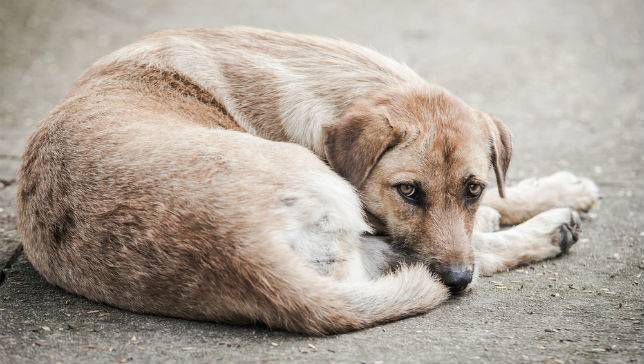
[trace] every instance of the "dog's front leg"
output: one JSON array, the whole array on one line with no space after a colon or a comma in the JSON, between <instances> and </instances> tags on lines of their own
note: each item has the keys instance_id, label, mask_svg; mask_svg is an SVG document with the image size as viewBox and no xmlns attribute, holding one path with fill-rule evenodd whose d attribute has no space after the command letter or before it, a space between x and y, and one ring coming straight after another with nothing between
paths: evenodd
<instances>
[{"instance_id":1,"label":"dog's front leg","mask_svg":"<svg viewBox=\"0 0 644 364\"><path fill-rule=\"evenodd\" d=\"M484 276L503 271L523 265L555 257L568 251L571 246L577 242L581 230L579 217L576 212L568 208L557 208L542 213L524 223L504 231L489 233L474 233L472 240L475 252L479 274Z\"/></svg>"},{"instance_id":2,"label":"dog's front leg","mask_svg":"<svg viewBox=\"0 0 644 364\"><path fill-rule=\"evenodd\" d=\"M481 233L485 233L492 232L496 231L500 229L501 214L495 209L488 206L480 206L475 216L474 227L474 232Z\"/></svg>"},{"instance_id":3,"label":"dog's front leg","mask_svg":"<svg viewBox=\"0 0 644 364\"><path fill-rule=\"evenodd\" d=\"M558 172L552 175L541 178L532 178L524 180L515 185L505 189L506 198L500 198L495 190L491 190L486 193L483 200L483 205L496 209L501 215L501 225L513 225L521 223L545 211L556 208L567 207L579 212L586 212L599 204L599 190L596 184L586 178L578 177L569 172Z\"/></svg>"}]
</instances>

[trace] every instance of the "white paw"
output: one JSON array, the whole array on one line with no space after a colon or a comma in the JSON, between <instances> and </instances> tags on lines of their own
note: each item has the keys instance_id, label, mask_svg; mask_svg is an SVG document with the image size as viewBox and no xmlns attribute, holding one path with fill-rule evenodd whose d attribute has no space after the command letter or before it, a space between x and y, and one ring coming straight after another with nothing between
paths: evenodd
<instances>
[{"instance_id":1,"label":"white paw","mask_svg":"<svg viewBox=\"0 0 644 364\"><path fill-rule=\"evenodd\" d=\"M550 246L555 248L555 255L566 253L578 240L581 232L580 219L578 214L570 208L556 208L544 212L531 219L524 224L529 232L529 238L537 245L545 245L550 244Z\"/></svg>"},{"instance_id":2,"label":"white paw","mask_svg":"<svg viewBox=\"0 0 644 364\"><path fill-rule=\"evenodd\" d=\"M476 214L475 218L474 227L474 231L479 232L492 232L500 230L501 215L496 209L486 206L480 206Z\"/></svg>"},{"instance_id":3,"label":"white paw","mask_svg":"<svg viewBox=\"0 0 644 364\"><path fill-rule=\"evenodd\" d=\"M567 171L562 171L543 178L525 180L520 183L521 189L534 189L537 195L536 197L544 206L549 205L556 207L568 207L580 212L586 212L595 207L599 206L600 195L598 186L588 178L579 177Z\"/></svg>"}]
</instances>

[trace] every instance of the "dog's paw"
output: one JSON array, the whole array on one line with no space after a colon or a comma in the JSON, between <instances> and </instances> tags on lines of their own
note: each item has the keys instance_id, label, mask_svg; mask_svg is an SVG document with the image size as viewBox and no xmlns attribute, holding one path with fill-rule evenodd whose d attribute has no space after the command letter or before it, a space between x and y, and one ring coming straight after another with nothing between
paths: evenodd
<instances>
[{"instance_id":1,"label":"dog's paw","mask_svg":"<svg viewBox=\"0 0 644 364\"><path fill-rule=\"evenodd\" d=\"M517 186L521 192L526 193L531 190L534 195L531 200L545 207L549 206L554 207L567 207L575 210L579 212L586 212L595 207L599 207L600 193L598 186L594 182L587 178L577 176L567 171L561 171L546 177L535 179L528 179L520 182Z\"/></svg>"},{"instance_id":2,"label":"dog's paw","mask_svg":"<svg viewBox=\"0 0 644 364\"><path fill-rule=\"evenodd\" d=\"M478 234L474 241L477 260L477 268L480 274L485 276L508 269L557 257L567 252L578 241L581 231L579 214L570 208L557 208L543 212L521 224L500 232L488 234Z\"/></svg>"},{"instance_id":3,"label":"dog's paw","mask_svg":"<svg viewBox=\"0 0 644 364\"><path fill-rule=\"evenodd\" d=\"M581 231L581 221L578 213L570 208L558 208L549 210L538 215L529 222L533 226L534 241L542 240L557 248L553 250L554 255L566 254L572 246L578 241Z\"/></svg>"},{"instance_id":4,"label":"dog's paw","mask_svg":"<svg viewBox=\"0 0 644 364\"><path fill-rule=\"evenodd\" d=\"M500 230L501 215L496 209L486 206L480 206L475 216L474 231L479 232L492 232Z\"/></svg>"},{"instance_id":5,"label":"dog's paw","mask_svg":"<svg viewBox=\"0 0 644 364\"><path fill-rule=\"evenodd\" d=\"M594 182L587 178L577 176L569 172L562 171L545 178L543 182L546 186L551 186L560 190L560 195L566 206L580 212L586 212L599 205L600 197L600 192L598 187Z\"/></svg>"},{"instance_id":6,"label":"dog's paw","mask_svg":"<svg viewBox=\"0 0 644 364\"><path fill-rule=\"evenodd\" d=\"M581 231L581 222L578 213L570 209L563 208L565 209L556 209L561 211L560 224L557 230L553 233L551 243L560 248L560 254L564 254L568 252L571 247L578 241Z\"/></svg>"}]
</instances>

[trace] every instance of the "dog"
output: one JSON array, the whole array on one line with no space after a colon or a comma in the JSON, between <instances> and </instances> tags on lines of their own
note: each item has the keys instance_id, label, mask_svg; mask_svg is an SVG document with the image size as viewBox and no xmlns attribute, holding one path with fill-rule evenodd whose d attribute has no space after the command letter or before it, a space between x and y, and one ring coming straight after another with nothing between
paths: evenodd
<instances>
[{"instance_id":1,"label":"dog","mask_svg":"<svg viewBox=\"0 0 644 364\"><path fill-rule=\"evenodd\" d=\"M238 27L218 30L192 29L157 32L96 62L77 81L63 102L51 112L28 141L19 173L17 202L19 231L27 258L46 280L76 294L131 311L236 324L262 323L268 327L315 335L346 332L426 312L449 297L466 289L478 274L486 275L564 254L578 239L580 229L578 211L587 211L598 203L598 188L590 181L565 172L506 188L504 183L512 152L511 133L502 121L471 107L441 87L428 84L411 69L369 49L339 40ZM496 192L488 176L490 168L495 172ZM499 224L521 224L499 232Z\"/></svg>"}]
</instances>

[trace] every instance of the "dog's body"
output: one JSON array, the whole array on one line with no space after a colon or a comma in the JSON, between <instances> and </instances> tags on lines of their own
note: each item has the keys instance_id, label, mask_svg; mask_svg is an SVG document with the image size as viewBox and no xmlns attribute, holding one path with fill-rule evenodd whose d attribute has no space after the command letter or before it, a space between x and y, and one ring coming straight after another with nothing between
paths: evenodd
<instances>
[{"instance_id":1,"label":"dog's body","mask_svg":"<svg viewBox=\"0 0 644 364\"><path fill-rule=\"evenodd\" d=\"M372 51L341 41L247 29L230 29L218 31L190 30L158 33L101 59L81 77L65 101L46 119L30 141L23 160L18 196L19 226L27 256L38 271L52 283L89 298L135 311L235 323L262 322L272 327L317 334L347 331L427 311L448 297L448 290L427 268L434 270L446 284L463 289L471 279L460 277L476 264L484 275L559 255L577 240L578 222L572 209L587 210L597 201L597 190L591 182L566 174L549 177L551 191L574 185L574 199L563 205L553 197L529 203L538 188L525 184L506 190L505 200L482 194L489 165L494 166L500 191L511 153L509 134L501 122L471 108L440 88L428 85L410 69ZM500 222L518 223L532 219L507 231L471 234L475 225L481 230L495 230ZM474 219L480 199L502 212L484 207ZM463 184L469 197L453 197ZM387 237L363 236L365 232L385 233ZM462 281L450 284L456 274Z\"/></svg>"}]
</instances>

